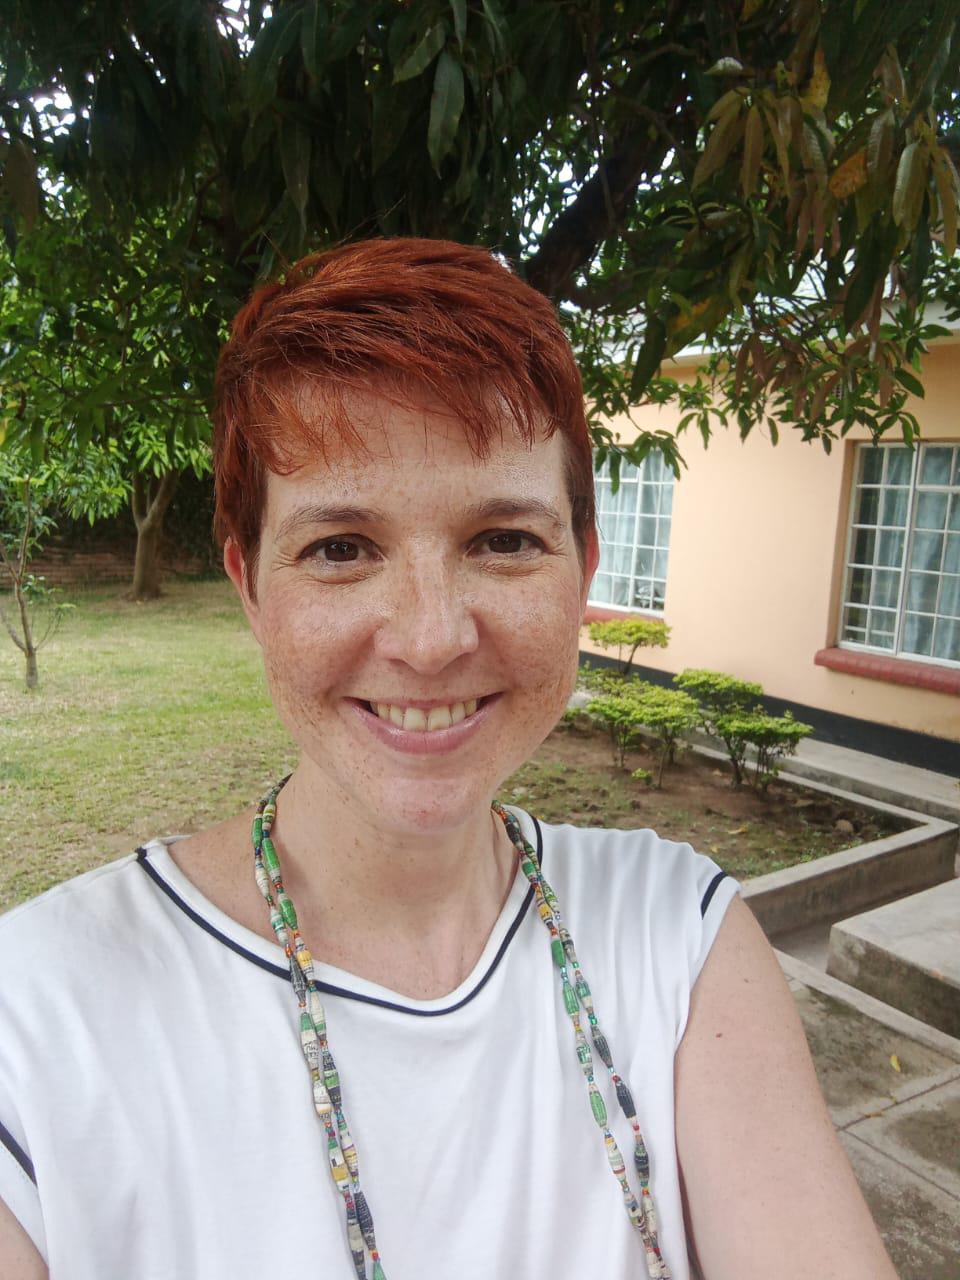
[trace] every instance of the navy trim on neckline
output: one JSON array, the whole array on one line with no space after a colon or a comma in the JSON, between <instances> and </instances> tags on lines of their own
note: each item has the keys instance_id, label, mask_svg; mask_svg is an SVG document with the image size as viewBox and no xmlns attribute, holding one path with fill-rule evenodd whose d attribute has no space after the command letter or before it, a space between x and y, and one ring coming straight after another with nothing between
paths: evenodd
<instances>
[{"instance_id":1,"label":"navy trim on neckline","mask_svg":"<svg viewBox=\"0 0 960 1280\"><path fill-rule=\"evenodd\" d=\"M0 1142L10 1153L20 1166L29 1179L36 1185L36 1179L34 1166L30 1158L2 1123L0 1121Z\"/></svg>"},{"instance_id":2,"label":"navy trim on neckline","mask_svg":"<svg viewBox=\"0 0 960 1280\"><path fill-rule=\"evenodd\" d=\"M500 963L528 911L535 894L532 885L528 890L519 908L487 970L472 989L460 1000L452 1005L435 1009L421 1009L318 981L317 988L323 993L420 1017L434 1017L452 1013L462 1008L475 998L488 982ZM285 981L290 982L289 971L250 951L224 933L186 902L150 862L147 849L141 846L137 850L137 862L159 888L197 925L237 954ZM543 841L541 828L537 819L530 815L536 831L538 864L543 865ZM0 1130L0 1139L5 1131Z\"/></svg>"},{"instance_id":3,"label":"navy trim on neckline","mask_svg":"<svg viewBox=\"0 0 960 1280\"><path fill-rule=\"evenodd\" d=\"M714 876L707 887L700 904L700 909L701 917L704 917L717 889L722 881L727 877L727 873L720 869Z\"/></svg>"}]
</instances>

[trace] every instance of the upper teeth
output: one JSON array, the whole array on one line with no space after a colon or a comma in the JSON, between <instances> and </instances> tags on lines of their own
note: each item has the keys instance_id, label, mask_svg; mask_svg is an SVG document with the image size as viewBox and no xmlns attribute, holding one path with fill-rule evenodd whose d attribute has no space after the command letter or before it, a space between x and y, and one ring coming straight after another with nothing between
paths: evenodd
<instances>
[{"instance_id":1,"label":"upper teeth","mask_svg":"<svg viewBox=\"0 0 960 1280\"><path fill-rule=\"evenodd\" d=\"M447 728L458 723L477 710L478 703L475 698L464 702L460 702L447 706L439 706L426 710L410 707L400 707L392 704L370 703L377 716L405 730L430 731Z\"/></svg>"}]
</instances>

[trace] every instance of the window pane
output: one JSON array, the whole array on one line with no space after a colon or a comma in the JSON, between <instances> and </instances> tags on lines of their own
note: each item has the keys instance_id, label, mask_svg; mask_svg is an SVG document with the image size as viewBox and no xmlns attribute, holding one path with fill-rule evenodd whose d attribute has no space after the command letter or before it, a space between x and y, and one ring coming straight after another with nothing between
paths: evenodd
<instances>
[{"instance_id":1,"label":"window pane","mask_svg":"<svg viewBox=\"0 0 960 1280\"><path fill-rule=\"evenodd\" d=\"M611 603L611 578L608 573L600 572L596 572L591 589L591 598L599 602L606 603Z\"/></svg>"},{"instance_id":2,"label":"window pane","mask_svg":"<svg viewBox=\"0 0 960 1280\"><path fill-rule=\"evenodd\" d=\"M918 532L914 535L909 566L914 569L939 572L943 553L944 537L940 534Z\"/></svg>"},{"instance_id":3,"label":"window pane","mask_svg":"<svg viewBox=\"0 0 960 1280\"><path fill-rule=\"evenodd\" d=\"M943 566L944 573L960 573L960 534L948 534L946 541L946 548Z\"/></svg>"},{"instance_id":4,"label":"window pane","mask_svg":"<svg viewBox=\"0 0 960 1280\"><path fill-rule=\"evenodd\" d=\"M853 543L851 562L862 565L872 565L874 561L876 534L875 530L869 529L855 529Z\"/></svg>"},{"instance_id":5,"label":"window pane","mask_svg":"<svg viewBox=\"0 0 960 1280\"><path fill-rule=\"evenodd\" d=\"M849 602L855 604L865 604L869 601L871 572L867 570L859 569L853 571L850 578Z\"/></svg>"},{"instance_id":6,"label":"window pane","mask_svg":"<svg viewBox=\"0 0 960 1280\"><path fill-rule=\"evenodd\" d=\"M660 495L660 510L662 514L670 514L672 510L673 492L673 484L669 483L662 487Z\"/></svg>"},{"instance_id":7,"label":"window pane","mask_svg":"<svg viewBox=\"0 0 960 1280\"><path fill-rule=\"evenodd\" d=\"M867 609L863 607L851 606L847 606L844 612L844 630L852 628L859 630L865 629L867 622Z\"/></svg>"},{"instance_id":8,"label":"window pane","mask_svg":"<svg viewBox=\"0 0 960 1280\"><path fill-rule=\"evenodd\" d=\"M914 572L909 575L907 594L907 608L913 611L931 613L936 612L936 606L939 580L939 575L930 573L918 573Z\"/></svg>"},{"instance_id":9,"label":"window pane","mask_svg":"<svg viewBox=\"0 0 960 1280\"><path fill-rule=\"evenodd\" d=\"M960 575L943 575L940 580L941 586L938 607L938 612L948 617L960 617Z\"/></svg>"},{"instance_id":10,"label":"window pane","mask_svg":"<svg viewBox=\"0 0 960 1280\"><path fill-rule=\"evenodd\" d=\"M665 580L657 580L653 582L653 606L658 609L663 609L665 602L665 592L666 584Z\"/></svg>"},{"instance_id":11,"label":"window pane","mask_svg":"<svg viewBox=\"0 0 960 1280\"><path fill-rule=\"evenodd\" d=\"M902 652L923 656L929 656L932 650L934 619L923 615L906 614L905 619Z\"/></svg>"},{"instance_id":12,"label":"window pane","mask_svg":"<svg viewBox=\"0 0 960 1280\"><path fill-rule=\"evenodd\" d=\"M948 525L948 529L956 531L960 531L960 491L951 497L950 510Z\"/></svg>"},{"instance_id":13,"label":"window pane","mask_svg":"<svg viewBox=\"0 0 960 1280\"><path fill-rule=\"evenodd\" d=\"M880 523L886 526L891 526L900 528L905 527L907 518L909 490L905 488L890 488L883 491Z\"/></svg>"},{"instance_id":14,"label":"window pane","mask_svg":"<svg viewBox=\"0 0 960 1280\"><path fill-rule=\"evenodd\" d=\"M634 558L634 574L638 577L648 577L652 575L653 561L653 551L649 549L641 549L636 550Z\"/></svg>"},{"instance_id":15,"label":"window pane","mask_svg":"<svg viewBox=\"0 0 960 1280\"><path fill-rule=\"evenodd\" d=\"M885 449L887 466L886 468L885 483L892 485L909 485L911 479L913 462L913 451L903 446L898 446Z\"/></svg>"},{"instance_id":16,"label":"window pane","mask_svg":"<svg viewBox=\"0 0 960 1280\"><path fill-rule=\"evenodd\" d=\"M617 546L612 549L612 568L613 572L620 575L629 576L631 567L632 551L630 547Z\"/></svg>"},{"instance_id":17,"label":"window pane","mask_svg":"<svg viewBox=\"0 0 960 1280\"><path fill-rule=\"evenodd\" d=\"M645 514L656 514L658 507L660 487L652 484L645 484L641 486L640 510Z\"/></svg>"},{"instance_id":18,"label":"window pane","mask_svg":"<svg viewBox=\"0 0 960 1280\"><path fill-rule=\"evenodd\" d=\"M919 529L941 531L945 528L947 515L948 499L948 494L944 492L922 492L918 494L916 505L915 527Z\"/></svg>"},{"instance_id":19,"label":"window pane","mask_svg":"<svg viewBox=\"0 0 960 1280\"><path fill-rule=\"evenodd\" d=\"M878 539L876 561L878 565L902 567L904 548L904 533L888 530L879 532Z\"/></svg>"},{"instance_id":20,"label":"window pane","mask_svg":"<svg viewBox=\"0 0 960 1280\"><path fill-rule=\"evenodd\" d=\"M899 572L888 570L877 570L873 572L873 584L870 602L873 606L895 609L898 602L899 585L901 576Z\"/></svg>"},{"instance_id":21,"label":"window pane","mask_svg":"<svg viewBox=\"0 0 960 1280\"><path fill-rule=\"evenodd\" d=\"M858 488L857 493L857 504L854 523L862 525L876 525L878 520L880 489Z\"/></svg>"},{"instance_id":22,"label":"window pane","mask_svg":"<svg viewBox=\"0 0 960 1280\"><path fill-rule=\"evenodd\" d=\"M878 648L892 649L894 641L895 611L870 610L867 638L867 643Z\"/></svg>"},{"instance_id":23,"label":"window pane","mask_svg":"<svg viewBox=\"0 0 960 1280\"><path fill-rule=\"evenodd\" d=\"M665 579L667 571L668 557L668 552L664 550L658 550L655 555L654 560L654 574L656 578Z\"/></svg>"},{"instance_id":24,"label":"window pane","mask_svg":"<svg viewBox=\"0 0 960 1280\"><path fill-rule=\"evenodd\" d=\"M948 447L924 447L921 460L920 485L949 485L950 481L953 457L953 449Z\"/></svg>"},{"instance_id":25,"label":"window pane","mask_svg":"<svg viewBox=\"0 0 960 1280\"><path fill-rule=\"evenodd\" d=\"M635 582L634 591L633 608L652 609L656 604L652 584L649 579L643 579Z\"/></svg>"},{"instance_id":26,"label":"window pane","mask_svg":"<svg viewBox=\"0 0 960 1280\"><path fill-rule=\"evenodd\" d=\"M879 447L868 447L860 451L861 466L859 483L879 484L882 476L884 450Z\"/></svg>"},{"instance_id":27,"label":"window pane","mask_svg":"<svg viewBox=\"0 0 960 1280\"><path fill-rule=\"evenodd\" d=\"M960 620L953 620L939 619L936 624L932 656L952 661L960 661Z\"/></svg>"},{"instance_id":28,"label":"window pane","mask_svg":"<svg viewBox=\"0 0 960 1280\"><path fill-rule=\"evenodd\" d=\"M624 606L628 605L629 589L628 579L619 576L613 578L613 604L620 606Z\"/></svg>"},{"instance_id":29,"label":"window pane","mask_svg":"<svg viewBox=\"0 0 960 1280\"><path fill-rule=\"evenodd\" d=\"M657 520L653 517L641 517L638 527L636 542L638 546L647 546L651 547L656 545Z\"/></svg>"}]
</instances>

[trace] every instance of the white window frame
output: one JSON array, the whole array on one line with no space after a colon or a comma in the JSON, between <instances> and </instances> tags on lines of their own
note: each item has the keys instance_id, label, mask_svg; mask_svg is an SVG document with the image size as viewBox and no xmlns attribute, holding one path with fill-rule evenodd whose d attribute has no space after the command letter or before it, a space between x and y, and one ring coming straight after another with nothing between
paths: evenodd
<instances>
[{"instance_id":1,"label":"white window frame","mask_svg":"<svg viewBox=\"0 0 960 1280\"><path fill-rule=\"evenodd\" d=\"M649 575L649 581L663 581L664 602L660 605L640 606L596 599L593 594L593 584L587 604L599 609L615 610L619 613L653 617L659 620L664 616L669 568L669 539L665 547L658 543L651 549L654 557L663 552L668 557L663 577L659 578L654 574ZM631 542L631 564L629 576L597 568L612 577L628 577L628 599L633 600L636 583L648 580L646 576L636 574L636 553L639 548L639 529L641 519L650 518L650 513L642 511L639 492L634 515L633 535ZM662 480L649 479L646 483L656 483L662 490L669 484L671 492L671 505L669 513L662 511L662 499L652 517L657 521L657 534L658 538L662 520L669 518L672 537L673 513L672 498L675 487L675 478L664 463L665 474ZM625 468L632 467L637 473L635 482L639 488L643 485L647 467L652 455L648 455L639 468L623 460L621 467L621 484L626 473ZM604 544L600 523L598 499L598 531L602 548Z\"/></svg>"},{"instance_id":2,"label":"white window frame","mask_svg":"<svg viewBox=\"0 0 960 1280\"><path fill-rule=\"evenodd\" d=\"M845 613L852 569L853 545L857 530L864 527L856 524L857 492L861 453L872 447L869 442L857 443L854 448L853 475L847 502L847 526L838 616L836 646L844 650L874 654L888 658L960 669L960 660L911 653L900 648L905 621L907 585L915 535L914 522L923 454L927 448L960 448L960 440L918 441L912 455L904 535L904 545L894 622L894 643L891 649L843 638ZM906 447L899 441L880 441L877 447L884 449ZM881 484L880 488L880 502L885 489ZM938 576L943 577L943 561Z\"/></svg>"}]
</instances>

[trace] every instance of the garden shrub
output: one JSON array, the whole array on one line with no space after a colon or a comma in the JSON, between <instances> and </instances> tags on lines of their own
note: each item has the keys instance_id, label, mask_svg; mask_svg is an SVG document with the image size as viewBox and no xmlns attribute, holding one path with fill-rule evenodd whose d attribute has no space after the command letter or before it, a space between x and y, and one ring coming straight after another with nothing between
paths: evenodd
<instances>
[{"instance_id":1,"label":"garden shrub","mask_svg":"<svg viewBox=\"0 0 960 1280\"><path fill-rule=\"evenodd\" d=\"M753 775L753 786L760 791L765 791L779 771L779 761L785 756L794 754L800 741L813 731L813 727L795 720L789 711L779 718L769 715L759 708L749 711L734 711L718 718L718 726L724 738L742 744L744 753L747 746L753 746L756 752Z\"/></svg>"},{"instance_id":2,"label":"garden shrub","mask_svg":"<svg viewBox=\"0 0 960 1280\"><path fill-rule=\"evenodd\" d=\"M588 704L586 710L606 728L610 736L615 764L623 769L627 751L638 743L641 736L641 723L638 719L636 700L619 692L602 694Z\"/></svg>"},{"instance_id":3,"label":"garden shrub","mask_svg":"<svg viewBox=\"0 0 960 1280\"><path fill-rule=\"evenodd\" d=\"M640 741L644 730L653 734L659 744L659 764L655 786L661 787L665 765L674 760L682 738L698 723L698 708L694 699L683 692L636 680L624 681L620 691L606 694L590 702L586 709L606 727L610 735L616 763L623 769L627 751Z\"/></svg>"},{"instance_id":4,"label":"garden shrub","mask_svg":"<svg viewBox=\"0 0 960 1280\"><path fill-rule=\"evenodd\" d=\"M600 695L609 695L616 696L624 691L626 677L609 667L601 667L584 664L580 666L578 676L578 683L582 688Z\"/></svg>"},{"instance_id":5,"label":"garden shrub","mask_svg":"<svg viewBox=\"0 0 960 1280\"><path fill-rule=\"evenodd\" d=\"M589 624L589 634L591 641L605 649L616 647L618 652L618 660L621 664L620 675L627 676L637 649L641 647L668 647L670 628L663 622L637 618L626 618ZM628 650L628 656L624 662L623 651Z\"/></svg>"},{"instance_id":6,"label":"garden shrub","mask_svg":"<svg viewBox=\"0 0 960 1280\"><path fill-rule=\"evenodd\" d=\"M674 684L697 700L699 711L699 722L705 732L723 742L732 765L734 786L740 786L744 780L746 753L750 740L742 734L748 713L761 710L757 705L764 692L758 683L740 680L726 674L705 669L687 669L674 677Z\"/></svg>"}]
</instances>

